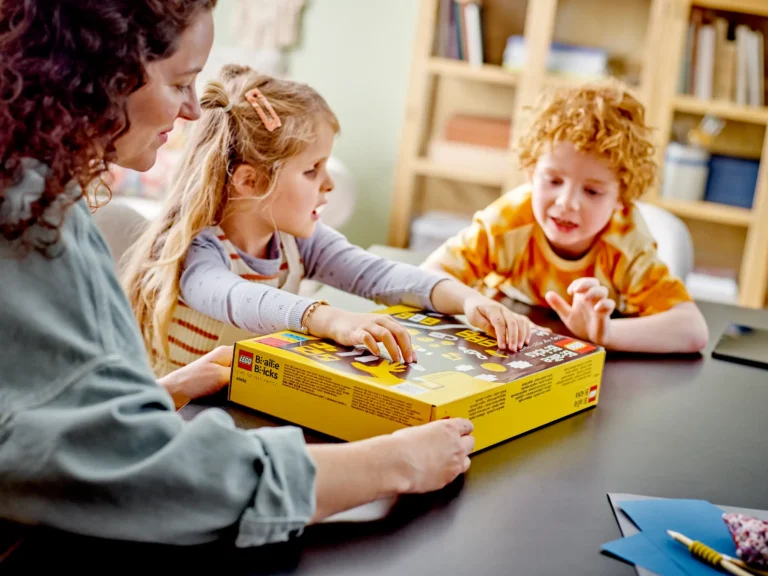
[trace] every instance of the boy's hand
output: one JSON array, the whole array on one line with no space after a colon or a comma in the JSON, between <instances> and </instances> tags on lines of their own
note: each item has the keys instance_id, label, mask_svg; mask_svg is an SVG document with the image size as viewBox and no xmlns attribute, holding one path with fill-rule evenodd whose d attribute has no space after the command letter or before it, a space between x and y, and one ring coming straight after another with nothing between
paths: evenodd
<instances>
[{"instance_id":1,"label":"boy's hand","mask_svg":"<svg viewBox=\"0 0 768 576\"><path fill-rule=\"evenodd\" d=\"M540 328L532 323L529 318L513 312L501 304L487 297L477 294L466 299L464 303L464 313L469 322L495 338L498 342L498 347L503 350L507 348L512 351L518 351L525 345L530 343L532 328Z\"/></svg>"},{"instance_id":2,"label":"boy's hand","mask_svg":"<svg viewBox=\"0 0 768 576\"><path fill-rule=\"evenodd\" d=\"M560 295L554 292L548 292L545 296L546 301L558 315L567 327L576 337L587 340L602 346L608 341L610 329L610 318L616 304L612 299L608 298L608 290L594 278L579 278L570 284L567 291L573 297L572 304L568 304Z\"/></svg>"},{"instance_id":3,"label":"boy's hand","mask_svg":"<svg viewBox=\"0 0 768 576\"><path fill-rule=\"evenodd\" d=\"M391 317L381 314L366 314L354 313L325 305L319 307L312 313L307 322L307 328L312 335L322 338L328 338L342 345L349 346L365 345L370 352L375 355L380 355L378 342L383 343L394 362L403 362L410 363L416 361L416 356L411 343L410 335L404 327Z\"/></svg>"}]
</instances>

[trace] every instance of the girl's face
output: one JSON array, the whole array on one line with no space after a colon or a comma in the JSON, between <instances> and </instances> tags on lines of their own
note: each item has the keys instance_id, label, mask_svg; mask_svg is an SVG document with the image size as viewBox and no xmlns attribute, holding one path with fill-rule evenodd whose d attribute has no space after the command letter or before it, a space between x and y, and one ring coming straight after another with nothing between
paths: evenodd
<instances>
[{"instance_id":1,"label":"girl's face","mask_svg":"<svg viewBox=\"0 0 768 576\"><path fill-rule=\"evenodd\" d=\"M267 208L257 211L269 227L299 238L306 238L313 234L320 217L320 211L327 202L327 194L333 190L334 184L327 170L327 162L331 154L335 136L334 132L327 122L320 122L315 140L302 153L287 160L281 169L275 189L264 201Z\"/></svg>"},{"instance_id":2,"label":"girl's face","mask_svg":"<svg viewBox=\"0 0 768 576\"><path fill-rule=\"evenodd\" d=\"M212 47L213 39L213 19L211 11L206 10L200 13L180 37L177 51L169 58L146 65L147 83L128 97L126 107L130 125L128 131L120 136L115 142L117 165L139 171L149 170L155 163L158 149L165 143L176 119L197 120L201 113L195 89L195 79L205 64Z\"/></svg>"}]
</instances>

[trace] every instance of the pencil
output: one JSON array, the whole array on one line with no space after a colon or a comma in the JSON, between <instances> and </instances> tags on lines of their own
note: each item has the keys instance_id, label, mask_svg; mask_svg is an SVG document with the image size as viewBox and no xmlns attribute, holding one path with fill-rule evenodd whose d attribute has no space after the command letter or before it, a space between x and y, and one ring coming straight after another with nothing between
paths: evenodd
<instances>
[{"instance_id":1,"label":"pencil","mask_svg":"<svg viewBox=\"0 0 768 576\"><path fill-rule=\"evenodd\" d=\"M702 543L697 541L693 541L687 537L675 531L667 530L667 533L675 540L686 546L693 556L705 563L716 567L720 567L728 572L737 576L753 576L753 572L748 572L735 564L730 558L723 555Z\"/></svg>"}]
</instances>

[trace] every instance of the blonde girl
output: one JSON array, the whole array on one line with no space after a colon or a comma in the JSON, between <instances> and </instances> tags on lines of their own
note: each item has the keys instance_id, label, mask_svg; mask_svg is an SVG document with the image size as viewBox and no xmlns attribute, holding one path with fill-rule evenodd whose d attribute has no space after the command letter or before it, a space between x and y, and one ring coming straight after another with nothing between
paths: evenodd
<instances>
[{"instance_id":1,"label":"blonde girl","mask_svg":"<svg viewBox=\"0 0 768 576\"><path fill-rule=\"evenodd\" d=\"M125 286L155 368L160 375L191 362L220 345L261 334L290 329L334 340L345 345L364 345L376 355L380 341L395 361L416 361L408 332L391 318L381 315L351 313L297 294L301 279L310 278L386 305L403 303L447 314L466 314L469 321L499 339L500 348L520 349L530 338L531 324L528 320L456 281L412 266L388 261L349 243L344 236L319 222L320 212L334 186L326 167L340 123L321 96L307 85L265 76L247 67L231 65L223 67L218 81L208 83L201 98L202 117L197 124L160 218L137 242L126 266Z\"/></svg>"}]
</instances>

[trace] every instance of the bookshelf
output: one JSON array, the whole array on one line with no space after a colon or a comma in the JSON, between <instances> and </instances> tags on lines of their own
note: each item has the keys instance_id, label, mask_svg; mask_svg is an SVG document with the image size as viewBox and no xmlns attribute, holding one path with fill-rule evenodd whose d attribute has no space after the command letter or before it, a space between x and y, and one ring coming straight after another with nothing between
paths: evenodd
<instances>
[{"instance_id":1,"label":"bookshelf","mask_svg":"<svg viewBox=\"0 0 768 576\"><path fill-rule=\"evenodd\" d=\"M552 42L604 48L625 65L640 98L650 102L650 78L645 63L650 56L648 32L659 29L650 23L661 16L660 5L663 0L616 0L610 3L598 0L482 0L482 11L484 64L476 65L450 57L436 49L440 36L439 20L442 0L422 0L410 74L410 85L396 173L389 239L391 246L407 246L411 221L419 213L432 207L471 213L522 181L512 147L524 126L526 109L545 88L583 81L577 78L549 73L547 63ZM430 142L438 138L445 123L457 111L508 118L512 124L503 170L437 161L430 156ZM514 35L524 37L526 58L522 66L512 70L502 64L508 37Z\"/></svg>"},{"instance_id":2,"label":"bookshelf","mask_svg":"<svg viewBox=\"0 0 768 576\"><path fill-rule=\"evenodd\" d=\"M691 9L712 10L764 31L768 49L768 0L615 0L610 3L599 0L483 0L483 65L474 65L445 55L435 48L440 41L440 0L421 0L408 97L396 170L388 244L404 248L408 244L411 221L420 214L434 209L470 215L522 181L512 146L526 125L526 109L544 89L583 81L578 78L554 74L549 69L550 46L559 43L605 49L613 60L610 71L627 82L646 107L649 123L656 128L658 160L663 168L665 150L679 121L697 124L704 116L713 115L727 122L724 129L710 146L710 152L760 160L760 168L752 209L705 201L690 202L661 196L659 184L642 199L653 202L684 219L692 232L698 266L731 269L739 276L739 304L751 307L764 307L768 289L768 194L768 106L752 106L719 99L706 99L678 92L678 82L685 53ZM505 117L511 122L509 145L502 153L504 170L490 169L480 162L442 162L431 156L431 143L440 139L451 116L460 113ZM503 55L508 36L523 36L527 55L522 65L512 71L503 65Z\"/></svg>"},{"instance_id":3,"label":"bookshelf","mask_svg":"<svg viewBox=\"0 0 768 576\"><path fill-rule=\"evenodd\" d=\"M658 153L658 161L663 164L665 151L677 126L693 125L706 116L713 116L725 121L725 128L708 146L711 153L760 160L752 209L709 202L691 202L661 197L659 185L649 191L647 198L683 218L693 233L697 264L731 268L737 275L739 288L739 305L756 308L765 306L768 286L768 168L768 107L761 102L754 105L734 102L734 98L713 97L705 99L690 93L681 93L680 77L684 67L689 65L688 57L689 27L695 11L710 22L722 17L731 27L743 23L768 35L768 3L763 0L665 0L665 17L660 23L663 41L658 46L658 66L654 80ZM714 66L720 65L716 59Z\"/></svg>"},{"instance_id":4,"label":"bookshelf","mask_svg":"<svg viewBox=\"0 0 768 576\"><path fill-rule=\"evenodd\" d=\"M485 64L481 67L473 66L465 62L442 57L431 57L428 62L428 70L436 76L451 77L479 82L504 86L515 86L518 82L519 74L505 69L500 66L496 65Z\"/></svg>"}]
</instances>

